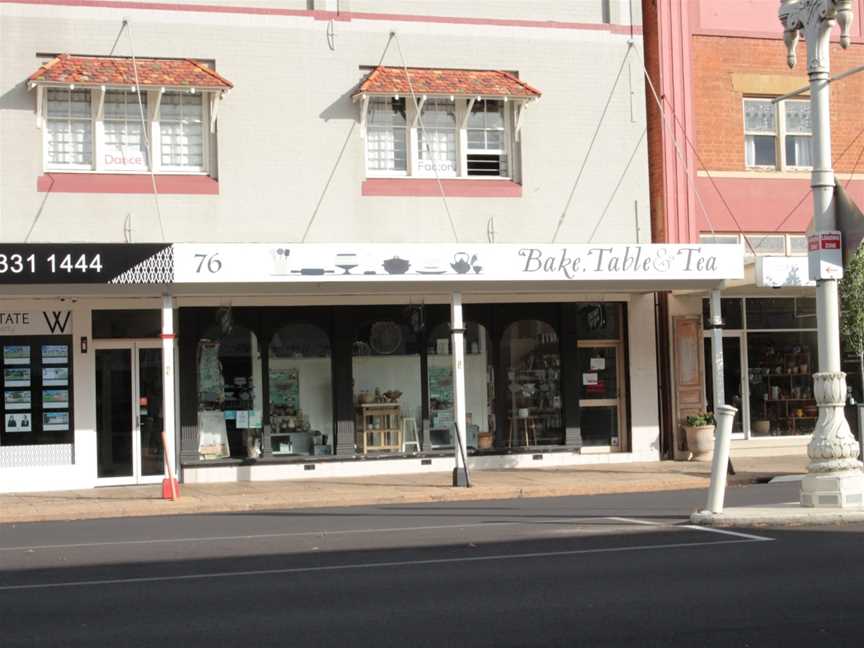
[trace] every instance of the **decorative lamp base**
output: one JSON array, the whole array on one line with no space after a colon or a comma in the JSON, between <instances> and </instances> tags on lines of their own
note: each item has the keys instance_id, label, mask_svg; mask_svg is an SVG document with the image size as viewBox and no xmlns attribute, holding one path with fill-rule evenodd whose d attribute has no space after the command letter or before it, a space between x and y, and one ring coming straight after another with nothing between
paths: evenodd
<instances>
[{"instance_id":1,"label":"decorative lamp base","mask_svg":"<svg viewBox=\"0 0 864 648\"><path fill-rule=\"evenodd\" d=\"M847 472L833 473L811 473L804 477L801 484L800 501L802 507L819 508L864 508L864 474L859 469Z\"/></svg>"}]
</instances>

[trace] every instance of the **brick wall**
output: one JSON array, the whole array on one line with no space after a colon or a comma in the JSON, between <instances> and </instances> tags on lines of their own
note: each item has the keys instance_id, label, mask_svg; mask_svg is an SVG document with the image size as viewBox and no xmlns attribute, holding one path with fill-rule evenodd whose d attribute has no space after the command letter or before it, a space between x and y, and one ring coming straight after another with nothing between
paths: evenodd
<instances>
[{"instance_id":1,"label":"brick wall","mask_svg":"<svg viewBox=\"0 0 864 648\"><path fill-rule=\"evenodd\" d=\"M782 40L704 36L693 36L693 92L696 121L696 146L703 163L708 170L745 171L742 105L743 92L733 86L733 75L751 75L749 85L753 87L753 79L764 78L764 94L771 96L775 89L785 84L792 88L806 84L806 43L799 43L797 68L790 70L786 64L786 50ZM864 72L847 78L831 86L832 147L836 172L849 172L856 168L859 173L864 171L864 112L861 107L864 96ZM864 64L864 45L851 45L848 50L842 50L837 43L831 46L831 68L834 74Z\"/></svg>"}]
</instances>

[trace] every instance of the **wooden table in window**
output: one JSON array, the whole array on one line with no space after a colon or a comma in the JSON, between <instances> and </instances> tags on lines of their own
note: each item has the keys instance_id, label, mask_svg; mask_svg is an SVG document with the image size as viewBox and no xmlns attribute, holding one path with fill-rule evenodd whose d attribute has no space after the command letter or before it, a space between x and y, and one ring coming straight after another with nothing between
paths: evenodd
<instances>
[{"instance_id":1,"label":"wooden table in window","mask_svg":"<svg viewBox=\"0 0 864 648\"><path fill-rule=\"evenodd\" d=\"M360 405L357 409L357 418L355 434L355 443L364 455L370 450L375 451L401 451L402 440L400 407L399 403L375 403Z\"/></svg>"}]
</instances>

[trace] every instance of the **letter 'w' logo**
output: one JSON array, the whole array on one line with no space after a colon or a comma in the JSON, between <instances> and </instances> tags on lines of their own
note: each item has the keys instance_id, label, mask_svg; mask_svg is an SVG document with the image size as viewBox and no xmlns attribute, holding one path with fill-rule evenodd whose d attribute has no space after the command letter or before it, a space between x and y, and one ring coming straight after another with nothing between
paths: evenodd
<instances>
[{"instance_id":1,"label":"letter 'w' logo","mask_svg":"<svg viewBox=\"0 0 864 648\"><path fill-rule=\"evenodd\" d=\"M43 315L51 333L58 333L56 332L64 333L71 315L71 311L66 311L64 316L64 311L52 311L49 317L49 313L43 311Z\"/></svg>"}]
</instances>

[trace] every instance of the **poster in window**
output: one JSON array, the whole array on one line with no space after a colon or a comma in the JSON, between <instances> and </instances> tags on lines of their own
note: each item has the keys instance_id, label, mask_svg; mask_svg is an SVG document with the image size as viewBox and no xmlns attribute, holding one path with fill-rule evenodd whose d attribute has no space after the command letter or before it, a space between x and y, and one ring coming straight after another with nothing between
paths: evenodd
<instances>
[{"instance_id":1,"label":"poster in window","mask_svg":"<svg viewBox=\"0 0 864 648\"><path fill-rule=\"evenodd\" d=\"M69 407L68 398L68 390L64 389L45 389L42 393L42 405L44 409L65 409Z\"/></svg>"},{"instance_id":2,"label":"poster in window","mask_svg":"<svg viewBox=\"0 0 864 648\"><path fill-rule=\"evenodd\" d=\"M5 410L27 410L31 409L31 394L29 390L6 390L4 396Z\"/></svg>"},{"instance_id":3,"label":"poster in window","mask_svg":"<svg viewBox=\"0 0 864 648\"><path fill-rule=\"evenodd\" d=\"M31 376L29 367L20 367L14 366L4 368L4 383L6 387L29 387L31 384Z\"/></svg>"},{"instance_id":4,"label":"poster in window","mask_svg":"<svg viewBox=\"0 0 864 648\"><path fill-rule=\"evenodd\" d=\"M69 429L69 412L64 411L51 412L47 411L43 413L43 430L48 431L65 431Z\"/></svg>"},{"instance_id":5,"label":"poster in window","mask_svg":"<svg viewBox=\"0 0 864 648\"><path fill-rule=\"evenodd\" d=\"M43 386L68 386L69 371L68 367L42 367L42 382Z\"/></svg>"},{"instance_id":6,"label":"poster in window","mask_svg":"<svg viewBox=\"0 0 864 648\"><path fill-rule=\"evenodd\" d=\"M30 365L30 345L4 345L3 357L5 365Z\"/></svg>"},{"instance_id":7,"label":"poster in window","mask_svg":"<svg viewBox=\"0 0 864 648\"><path fill-rule=\"evenodd\" d=\"M295 413L300 409L299 398L299 369L293 368L282 370L271 369L269 373L270 379L270 399L272 405L287 407L288 413Z\"/></svg>"},{"instance_id":8,"label":"poster in window","mask_svg":"<svg viewBox=\"0 0 864 648\"><path fill-rule=\"evenodd\" d=\"M606 361L604 357L590 357L590 369L593 371L600 371L605 370L606 366Z\"/></svg>"},{"instance_id":9,"label":"poster in window","mask_svg":"<svg viewBox=\"0 0 864 648\"><path fill-rule=\"evenodd\" d=\"M41 351L43 364L68 364L68 346L63 344L59 345L42 345Z\"/></svg>"},{"instance_id":10,"label":"poster in window","mask_svg":"<svg viewBox=\"0 0 864 648\"><path fill-rule=\"evenodd\" d=\"M6 413L5 429L6 433L26 433L32 431L32 417L30 412L25 412L21 413Z\"/></svg>"}]
</instances>

